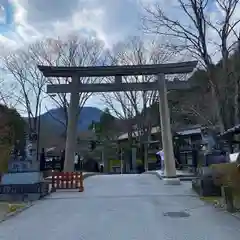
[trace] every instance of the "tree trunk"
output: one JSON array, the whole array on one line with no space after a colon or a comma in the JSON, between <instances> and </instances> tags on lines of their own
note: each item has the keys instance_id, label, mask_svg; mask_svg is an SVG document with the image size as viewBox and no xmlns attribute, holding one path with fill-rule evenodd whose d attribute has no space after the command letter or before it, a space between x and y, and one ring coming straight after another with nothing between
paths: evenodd
<instances>
[{"instance_id":1,"label":"tree trunk","mask_svg":"<svg viewBox=\"0 0 240 240\"><path fill-rule=\"evenodd\" d=\"M220 130L220 131L222 134L225 130L224 118L222 113L220 101L220 94L218 93L217 86L216 87L212 80L214 76L213 77L212 71L214 70L209 70L209 80L212 86L211 87L211 91L213 102L213 111L215 111L217 116L219 126Z\"/></svg>"},{"instance_id":2,"label":"tree trunk","mask_svg":"<svg viewBox=\"0 0 240 240\"><path fill-rule=\"evenodd\" d=\"M239 77L235 82L235 86L234 91L235 89L234 100L234 117L235 125L238 125L239 123L239 113L240 115L239 108Z\"/></svg>"}]
</instances>

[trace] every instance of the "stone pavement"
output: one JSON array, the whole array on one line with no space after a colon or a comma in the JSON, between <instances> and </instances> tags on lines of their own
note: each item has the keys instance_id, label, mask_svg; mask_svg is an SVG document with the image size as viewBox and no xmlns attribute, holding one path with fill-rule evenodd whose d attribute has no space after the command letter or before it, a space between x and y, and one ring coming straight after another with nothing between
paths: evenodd
<instances>
[{"instance_id":1,"label":"stone pavement","mask_svg":"<svg viewBox=\"0 0 240 240\"><path fill-rule=\"evenodd\" d=\"M85 180L85 193L71 192L59 192L55 193L44 200L38 202L32 207L12 218L0 224L0 240L37 240L43 239L56 240L95 240L99 239L110 240L147 240L145 239L157 240L238 240L240 235L240 221L229 214L216 209L209 205L206 205L197 198L190 188L190 183L186 182L179 186L167 186L154 175L143 174L141 175L102 175L90 177ZM186 216L181 218L179 212L185 212ZM167 212L174 212L172 217L166 215Z\"/></svg>"}]
</instances>

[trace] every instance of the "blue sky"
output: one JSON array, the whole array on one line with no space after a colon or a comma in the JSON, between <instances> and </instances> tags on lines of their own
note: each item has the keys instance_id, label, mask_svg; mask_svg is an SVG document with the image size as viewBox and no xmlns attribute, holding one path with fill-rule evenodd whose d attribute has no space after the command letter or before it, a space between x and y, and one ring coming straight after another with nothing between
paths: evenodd
<instances>
[{"instance_id":1,"label":"blue sky","mask_svg":"<svg viewBox=\"0 0 240 240\"><path fill-rule=\"evenodd\" d=\"M0 33L3 34L4 34L10 31L13 31L14 23L14 9L13 4L11 4L9 0L0 0L0 15L1 19L0 26Z\"/></svg>"},{"instance_id":2,"label":"blue sky","mask_svg":"<svg viewBox=\"0 0 240 240\"><path fill-rule=\"evenodd\" d=\"M91 34L103 41L108 48L114 44L127 38L131 35L140 34L142 7L143 4L151 4L157 1L165 11L172 17L188 23L177 4L177 0L0 0L0 6L3 6L6 12L6 24L0 24L0 43L6 49L10 51L28 44L42 38L49 37L65 36L73 32ZM213 4L209 9L209 13L212 19L221 20L221 14L212 0ZM89 100L88 105L101 106L100 101L96 98ZM213 32L209 32L209 36L217 41L217 35ZM235 18L238 19L240 15L240 9L238 5Z\"/></svg>"}]
</instances>

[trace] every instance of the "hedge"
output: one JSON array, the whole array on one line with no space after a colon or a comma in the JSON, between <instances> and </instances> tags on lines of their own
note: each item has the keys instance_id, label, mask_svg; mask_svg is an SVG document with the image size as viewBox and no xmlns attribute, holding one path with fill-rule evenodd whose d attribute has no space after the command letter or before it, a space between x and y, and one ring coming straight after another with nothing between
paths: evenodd
<instances>
[{"instance_id":1,"label":"hedge","mask_svg":"<svg viewBox=\"0 0 240 240\"><path fill-rule=\"evenodd\" d=\"M240 191L240 169L236 166L239 166L235 163L223 163L221 164L214 164L210 167L213 169L213 173L214 183L218 186L227 186L232 188L233 190Z\"/></svg>"},{"instance_id":2,"label":"hedge","mask_svg":"<svg viewBox=\"0 0 240 240\"><path fill-rule=\"evenodd\" d=\"M0 145L0 173L6 173L8 170L8 162L10 158L11 148L9 145Z\"/></svg>"}]
</instances>

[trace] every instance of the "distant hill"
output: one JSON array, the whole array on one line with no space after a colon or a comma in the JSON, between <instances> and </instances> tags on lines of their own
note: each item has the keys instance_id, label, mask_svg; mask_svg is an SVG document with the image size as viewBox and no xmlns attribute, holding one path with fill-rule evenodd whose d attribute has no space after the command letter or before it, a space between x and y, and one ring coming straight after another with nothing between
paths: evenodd
<instances>
[{"instance_id":1,"label":"distant hill","mask_svg":"<svg viewBox=\"0 0 240 240\"><path fill-rule=\"evenodd\" d=\"M59 135L63 133L64 131L64 126L61 122L65 123L65 117L64 112L62 108L55 108L57 109L52 109L45 113L41 115L40 114L41 131L48 132L50 131L53 134ZM93 107L83 107L80 114L78 122L78 131L84 131L88 130L88 126L93 122L91 121L99 121L101 116L102 112L100 109Z\"/></svg>"},{"instance_id":2,"label":"distant hill","mask_svg":"<svg viewBox=\"0 0 240 240\"><path fill-rule=\"evenodd\" d=\"M101 116L102 112L100 109L93 107L83 107L80 114L78 121L78 130L81 131L87 130L89 125L93 122L91 121L99 121ZM47 122L50 124L57 125L62 128L62 124L58 121L56 119L60 120L63 122L65 122L65 116L62 108L55 108L57 109L52 109L42 115L41 114L41 119L40 119L42 123Z\"/></svg>"},{"instance_id":3,"label":"distant hill","mask_svg":"<svg viewBox=\"0 0 240 240\"><path fill-rule=\"evenodd\" d=\"M44 114L40 115L40 148L45 147L43 148L56 147L63 150L64 145L65 147L64 129L65 131L64 125L59 121L65 122L65 116L64 112L62 108L56 108L50 110ZM78 135L81 140L87 140L92 138L92 131L88 129L89 125L94 121L96 122L100 121L100 118L103 111L95 107L83 107L79 117L78 124ZM128 127L128 120L116 119L116 131L120 133L121 132L126 132ZM25 118L26 122L28 120Z\"/></svg>"}]
</instances>

